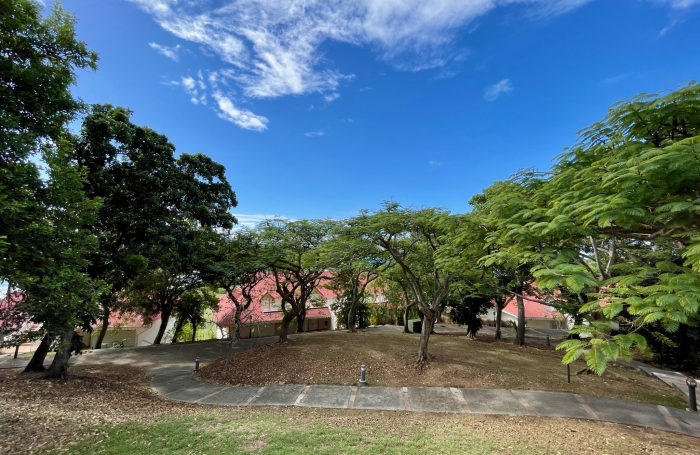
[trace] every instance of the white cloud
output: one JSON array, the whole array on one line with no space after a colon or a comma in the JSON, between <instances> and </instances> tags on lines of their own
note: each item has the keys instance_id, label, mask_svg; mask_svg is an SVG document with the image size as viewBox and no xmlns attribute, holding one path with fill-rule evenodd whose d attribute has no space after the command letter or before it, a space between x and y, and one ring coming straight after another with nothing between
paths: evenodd
<instances>
[{"instance_id":1,"label":"white cloud","mask_svg":"<svg viewBox=\"0 0 700 455\"><path fill-rule=\"evenodd\" d=\"M438 79L449 79L455 77L458 73L459 75L459 71L455 71L445 70L439 73L435 78Z\"/></svg>"},{"instance_id":2,"label":"white cloud","mask_svg":"<svg viewBox=\"0 0 700 455\"><path fill-rule=\"evenodd\" d=\"M314 132L308 132L304 133L304 136L309 137L316 137L323 136L325 133L322 131L316 131Z\"/></svg>"},{"instance_id":3,"label":"white cloud","mask_svg":"<svg viewBox=\"0 0 700 455\"><path fill-rule=\"evenodd\" d=\"M428 163L431 166L443 166L444 164L444 162L441 162L433 160L429 160Z\"/></svg>"},{"instance_id":4,"label":"white cloud","mask_svg":"<svg viewBox=\"0 0 700 455\"><path fill-rule=\"evenodd\" d=\"M485 91L484 98L488 101L494 101L503 93L511 92L513 89L512 85L509 79L504 79L491 86Z\"/></svg>"},{"instance_id":5,"label":"white cloud","mask_svg":"<svg viewBox=\"0 0 700 455\"><path fill-rule=\"evenodd\" d=\"M251 228L255 228L260 222L270 219L281 218L290 221L295 221L295 219L277 215L261 214L242 214L232 213L238 220L238 226L243 227Z\"/></svg>"},{"instance_id":6,"label":"white cloud","mask_svg":"<svg viewBox=\"0 0 700 455\"><path fill-rule=\"evenodd\" d=\"M690 7L700 3L700 0L649 0L655 3L664 4L669 6L675 9L681 9Z\"/></svg>"},{"instance_id":7,"label":"white cloud","mask_svg":"<svg viewBox=\"0 0 700 455\"><path fill-rule=\"evenodd\" d=\"M180 44L173 47L166 46L158 44L154 42L149 42L149 46L154 49L161 54L177 62L179 61L179 57L178 52L179 52Z\"/></svg>"},{"instance_id":8,"label":"white cloud","mask_svg":"<svg viewBox=\"0 0 700 455\"><path fill-rule=\"evenodd\" d=\"M183 88L187 94L191 95L191 102L195 104L207 104L206 98L206 94L202 92L207 88L203 81L203 77L201 71L198 74L198 79L196 80L191 77L182 77L180 84Z\"/></svg>"},{"instance_id":9,"label":"white cloud","mask_svg":"<svg viewBox=\"0 0 700 455\"><path fill-rule=\"evenodd\" d=\"M417 70L441 66L452 58L449 45L459 30L498 7L522 3L541 16L567 12L591 0L294 0L223 0L223 6L213 7L210 2L166 0L130 0L152 15L164 29L185 40L201 44L216 54L231 67L230 77L238 83L246 96L262 98L316 92L327 93L336 91L342 81L352 77L327 66L319 51L320 44L329 40L359 45L368 45L399 68Z\"/></svg>"},{"instance_id":10,"label":"white cloud","mask_svg":"<svg viewBox=\"0 0 700 455\"><path fill-rule=\"evenodd\" d=\"M324 95L324 97L325 101L330 103L331 102L340 97L341 95L335 92L333 93L332 93Z\"/></svg>"},{"instance_id":11,"label":"white cloud","mask_svg":"<svg viewBox=\"0 0 700 455\"><path fill-rule=\"evenodd\" d=\"M237 125L242 128L251 130L260 131L267 129L268 118L257 115L249 111L236 108L230 98L218 91L211 94L218 106L217 115L221 118Z\"/></svg>"},{"instance_id":12,"label":"white cloud","mask_svg":"<svg viewBox=\"0 0 700 455\"><path fill-rule=\"evenodd\" d=\"M627 73L623 74L622 74L604 79L601 83L603 85L608 85L613 84L627 78L630 75Z\"/></svg>"}]
</instances>

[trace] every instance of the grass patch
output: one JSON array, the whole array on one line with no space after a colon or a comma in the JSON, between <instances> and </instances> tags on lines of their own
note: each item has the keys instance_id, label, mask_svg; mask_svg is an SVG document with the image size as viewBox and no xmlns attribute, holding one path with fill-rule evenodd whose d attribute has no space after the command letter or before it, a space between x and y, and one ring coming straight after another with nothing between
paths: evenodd
<instances>
[{"instance_id":1,"label":"grass patch","mask_svg":"<svg viewBox=\"0 0 700 455\"><path fill-rule=\"evenodd\" d=\"M367 413L324 410L320 412L285 408L262 409L233 411L212 411L208 414L177 418L151 424L139 423L123 423L109 427L67 448L45 451L47 455L66 453L79 455L86 454L125 455L146 453L150 455L181 454L305 454L400 454L404 455L428 453L477 455L494 454L638 453L659 451L666 454L695 452L693 439L661 434L645 435L645 430L570 420L481 416L408 415L403 413L371 412Z\"/></svg>"},{"instance_id":2,"label":"grass patch","mask_svg":"<svg viewBox=\"0 0 700 455\"><path fill-rule=\"evenodd\" d=\"M572 393L683 408L688 407L685 398L672 388L646 374L613 364L608 369L616 374L607 373L600 377L596 375L574 375L576 371L586 367L583 361L573 363L571 384L567 383L567 367L561 363L562 353L551 347L536 345L518 347L506 341L496 341L484 335L473 340L466 337L432 335L430 342L431 359L428 367L421 372L415 369L419 334L368 331L359 333L331 332L295 337L287 343L261 346L232 354L227 364L225 359L219 359L204 366L200 374L202 380L227 385L262 385L282 383L295 384L327 384L350 385L358 381L360 364L366 364L369 385L392 386L482 388L536 390Z\"/></svg>"},{"instance_id":3,"label":"grass patch","mask_svg":"<svg viewBox=\"0 0 700 455\"><path fill-rule=\"evenodd\" d=\"M557 453L554 449L538 444L523 444L505 445L496 439L469 434L455 435L438 435L431 431L416 430L409 434L395 431L388 433L380 427L369 428L335 427L320 423L300 427L296 422L278 421L273 411L267 411L243 422L215 417L171 420L150 425L138 424L121 424L108 429L99 435L88 438L71 447L68 453L77 454L102 454L109 455L146 453L150 455L183 454L239 454L249 453L294 455L311 453L324 455L345 454L422 454L430 446L433 451L445 454L471 454L476 455L498 453L527 454L536 453ZM58 453L57 449L47 453Z\"/></svg>"}]
</instances>

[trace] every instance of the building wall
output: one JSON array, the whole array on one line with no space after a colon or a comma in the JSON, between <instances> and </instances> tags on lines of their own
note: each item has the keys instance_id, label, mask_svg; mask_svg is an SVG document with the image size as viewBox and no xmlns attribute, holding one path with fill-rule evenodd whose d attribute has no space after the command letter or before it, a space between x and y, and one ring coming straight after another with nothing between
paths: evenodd
<instances>
[{"instance_id":1,"label":"building wall","mask_svg":"<svg viewBox=\"0 0 700 455\"><path fill-rule=\"evenodd\" d=\"M37 340L30 343L25 343L19 346L18 354L33 352L36 350L41 342L41 340ZM14 355L15 351L15 346L0 348L0 354L10 354Z\"/></svg>"},{"instance_id":2,"label":"building wall","mask_svg":"<svg viewBox=\"0 0 700 455\"><path fill-rule=\"evenodd\" d=\"M490 308L487 312L485 316L482 316L482 319L489 321L494 321L495 323L496 317L496 308ZM501 318L502 323L506 323L511 321L517 324L517 317L502 311Z\"/></svg>"},{"instance_id":3,"label":"building wall","mask_svg":"<svg viewBox=\"0 0 700 455\"><path fill-rule=\"evenodd\" d=\"M242 325L240 328L240 334L241 338L254 338L261 337L278 336L281 325L281 322L270 322L266 323L254 323L251 325ZM322 318L306 319L305 326L307 332L316 331L322 331L331 330L332 319L328 317ZM290 324L289 329L289 334L297 332L297 323L294 319ZM230 326L226 328L226 333L233 333L234 327Z\"/></svg>"},{"instance_id":4,"label":"building wall","mask_svg":"<svg viewBox=\"0 0 700 455\"><path fill-rule=\"evenodd\" d=\"M152 345L159 330L161 323L160 319L149 326L145 326L137 329L137 346L148 346ZM176 322L176 318L170 317L166 326L166 333L172 330Z\"/></svg>"},{"instance_id":5,"label":"building wall","mask_svg":"<svg viewBox=\"0 0 700 455\"><path fill-rule=\"evenodd\" d=\"M124 347L139 347L151 345L154 341L161 324L161 320L157 320L153 324L139 327L120 327L122 328L109 327L107 333L103 341L103 348L111 347L112 343L122 341L124 342ZM99 333L99 326L91 333L87 333L80 331L76 332L82 336L84 344L94 349ZM166 333L174 328L175 322L175 318L171 317L166 327Z\"/></svg>"},{"instance_id":6,"label":"building wall","mask_svg":"<svg viewBox=\"0 0 700 455\"><path fill-rule=\"evenodd\" d=\"M554 319L534 318L526 318L526 327L530 328L553 329L558 328L557 323ZM501 319L503 323L514 322L517 326L517 315L512 315L504 311L503 310ZM483 317L481 318L487 321L496 321L496 309L491 307ZM562 320L560 323L561 328L568 331L568 325L566 320Z\"/></svg>"}]
</instances>

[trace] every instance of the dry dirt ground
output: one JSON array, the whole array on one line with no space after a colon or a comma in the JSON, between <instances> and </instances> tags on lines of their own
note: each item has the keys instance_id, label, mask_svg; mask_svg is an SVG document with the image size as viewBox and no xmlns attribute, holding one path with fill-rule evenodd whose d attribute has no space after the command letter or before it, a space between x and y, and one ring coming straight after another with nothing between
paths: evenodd
<instances>
[{"instance_id":1,"label":"dry dirt ground","mask_svg":"<svg viewBox=\"0 0 700 455\"><path fill-rule=\"evenodd\" d=\"M422 372L417 371L415 364L418 348L418 335L388 332L367 332L355 333L337 332L311 334L295 338L284 344L266 345L235 353L228 358L218 359L204 366L200 374L202 380L225 385L261 385L282 383L351 385L357 383L361 364L366 364L368 384L379 386L422 386L472 388L494 388L567 392L677 407L686 407L685 401L678 392L663 383L640 372L614 365L601 377L594 375L574 375L586 366L583 360L572 365L571 384L567 383L567 369L561 362L562 352L542 345L518 347L507 341L496 341L486 335L475 338L431 335L430 344L431 361Z\"/></svg>"},{"instance_id":2,"label":"dry dirt ground","mask_svg":"<svg viewBox=\"0 0 700 455\"><path fill-rule=\"evenodd\" d=\"M17 369L0 370L0 454L36 453L49 450L53 453L94 453L106 451L118 441L126 447L137 447L141 444L153 445L152 453L168 453L163 446L156 448L159 440L139 441L148 429L159 423L168 423L158 428L189 428L193 438L224 437L227 430L233 432L244 428L256 442L239 448L247 453L265 452L266 438L277 432L296 432L300 434L321 428L327 433L360 433L371 439L375 434L383 437L404 438L416 433L428 431L431 453L440 453L440 440L449 440L457 444L467 444L479 437L483 441L496 441L496 448L488 453L513 454L516 447L539 447L538 453L633 454L645 453L668 454L700 453L698 440L686 436L620 425L561 419L474 415L422 414L398 412L381 412L290 408L226 408L178 403L160 397L149 387L149 378L141 369L125 366L104 365L97 367L75 367L72 372L74 376L67 380L47 381L20 374ZM197 425L206 425L207 436L196 433ZM160 433L158 439L168 439L174 435ZM176 453L199 453L185 448ZM119 453L143 453L141 449Z\"/></svg>"}]
</instances>

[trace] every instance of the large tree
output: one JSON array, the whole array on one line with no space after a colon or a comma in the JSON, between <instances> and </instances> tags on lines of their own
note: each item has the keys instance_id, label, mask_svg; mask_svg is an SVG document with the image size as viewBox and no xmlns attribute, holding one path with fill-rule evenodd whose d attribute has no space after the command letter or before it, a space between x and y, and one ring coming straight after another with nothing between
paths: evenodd
<instances>
[{"instance_id":1,"label":"large tree","mask_svg":"<svg viewBox=\"0 0 700 455\"><path fill-rule=\"evenodd\" d=\"M275 290L282 300L281 307L283 314L279 337L279 342L286 342L290 324L296 318L299 331L303 331L307 305L312 294L323 278L331 278L328 269L334 265L322 251L322 247L333 235L335 222L330 220L309 220L291 221L276 219L263 221L259 226L261 240L265 246L264 257L275 280Z\"/></svg>"},{"instance_id":2,"label":"large tree","mask_svg":"<svg viewBox=\"0 0 700 455\"><path fill-rule=\"evenodd\" d=\"M145 311L163 311L161 322L167 324L174 302L182 292L200 285L198 264L203 259L197 255L204 251L203 245L195 245L198 230L202 227L230 228L236 219L227 211L236 205L236 198L226 179L223 167L202 154L174 156L175 148L166 137L148 128L133 124L130 120L131 112L123 108L106 105L93 105L84 120L73 154L75 163L88 171L85 190L90 196L103 201L97 218L89 227L100 239L99 248L90 258L89 274L94 278L103 280L110 284L111 290L100 297L102 326L95 348L99 348L108 328L110 314L129 304L119 295L140 272L137 289L150 282L160 290L148 297L163 296L163 287L167 281L168 296L153 300L159 302Z\"/></svg>"},{"instance_id":3,"label":"large tree","mask_svg":"<svg viewBox=\"0 0 700 455\"><path fill-rule=\"evenodd\" d=\"M697 326L700 303L700 216L700 187L698 158L700 154L700 86L692 84L663 96L643 94L612 106L604 119L582 131L579 143L561 157L552 170L553 177L545 188L550 211L557 214L548 225L549 230L560 229L564 223L589 232L579 249L587 255L584 261L576 260L570 252L568 259L552 263L537 272L540 286L582 289L595 282L595 289L587 294L588 302L581 306L581 312L593 312L596 316L573 330L573 334L585 334L587 338L570 340L559 346L568 350L564 360L568 364L584 354L590 368L598 373L603 373L607 362L621 357L630 358L634 348L647 352L647 337L665 339L684 325Z\"/></svg>"},{"instance_id":4,"label":"large tree","mask_svg":"<svg viewBox=\"0 0 700 455\"><path fill-rule=\"evenodd\" d=\"M493 274L491 284L501 286L500 293L512 297L516 302L518 310L517 332L514 341L516 345L525 345L525 313L524 302L526 294L530 300L539 295L534 283L533 268L537 265L546 244L541 239L534 236L529 229L522 227L523 219L529 223L528 215L538 206L533 195L541 183L538 179L520 179L516 177L510 180L494 183L481 194L474 196L471 201L474 208L473 214L480 227L484 229L485 254L480 260L481 265L491 269ZM506 303L501 297L496 303Z\"/></svg>"},{"instance_id":5,"label":"large tree","mask_svg":"<svg viewBox=\"0 0 700 455\"><path fill-rule=\"evenodd\" d=\"M333 239L326 243L324 252L335 264L332 273L332 281L329 285L344 303L341 307L348 311L344 315L347 328L352 332L356 332L355 322L357 309L367 296L368 287L376 286L376 281L389 264L391 259L388 253L382 250L362 235L363 233L344 223L338 223Z\"/></svg>"},{"instance_id":6,"label":"large tree","mask_svg":"<svg viewBox=\"0 0 700 455\"><path fill-rule=\"evenodd\" d=\"M0 248L0 281L11 291L21 291L24 295L21 305L34 321L43 323L44 341L30 365L29 369L42 370L45 355L52 340L69 339L80 314L92 301L97 288L82 271L85 265L84 256L94 244L90 235L81 229L81 224L94 214L95 205L80 191L80 183L84 176L66 160L66 125L79 111L81 104L70 94L70 86L76 81L75 71L80 68L96 69L97 55L75 38L74 19L56 3L48 17L42 18L41 7L37 2L25 0L1 0L0 5L0 148ZM66 374L67 343L63 343L49 373L53 376ZM43 179L37 163L42 160L48 168L48 179Z\"/></svg>"},{"instance_id":7,"label":"large tree","mask_svg":"<svg viewBox=\"0 0 700 455\"><path fill-rule=\"evenodd\" d=\"M204 270L204 279L225 291L229 299L234 305L234 332L227 335L234 341L239 341L243 313L250 308L254 298L254 289L265 279L267 272L267 266L261 254L263 248L257 232L245 229L224 233L210 253L207 265Z\"/></svg>"},{"instance_id":8,"label":"large tree","mask_svg":"<svg viewBox=\"0 0 700 455\"><path fill-rule=\"evenodd\" d=\"M58 343L57 353L47 374L48 377L61 377L66 375L71 342L75 327L80 324L89 326L90 315L97 312L96 297L106 289L99 280L92 280L85 271L88 264L87 256L95 249L97 244L95 236L83 226L94 219L98 203L85 198L82 188L82 177L79 169L69 164L69 157L63 153L70 145L64 145L54 151L45 149L45 159L48 164L49 176L42 199L45 209L42 219L25 231L26 235L32 234L32 249L37 254L16 256L18 268L15 272L16 281L10 283L23 291L24 299L16 305L30 316L33 322L42 324L42 332L47 335L46 343ZM42 349L35 354L37 358L28 368L41 370L46 352Z\"/></svg>"},{"instance_id":9,"label":"large tree","mask_svg":"<svg viewBox=\"0 0 700 455\"><path fill-rule=\"evenodd\" d=\"M430 334L432 333L436 317L443 301L448 296L451 279L450 274L436 262L436 253L445 244L447 236L455 220L449 213L438 209L429 209L413 210L402 207L396 203L385 203L383 209L372 213L364 211L348 222L351 228L389 254L391 258L400 268L411 291L412 296L423 316L423 321L417 363L421 369L428 361L428 346Z\"/></svg>"}]
</instances>

